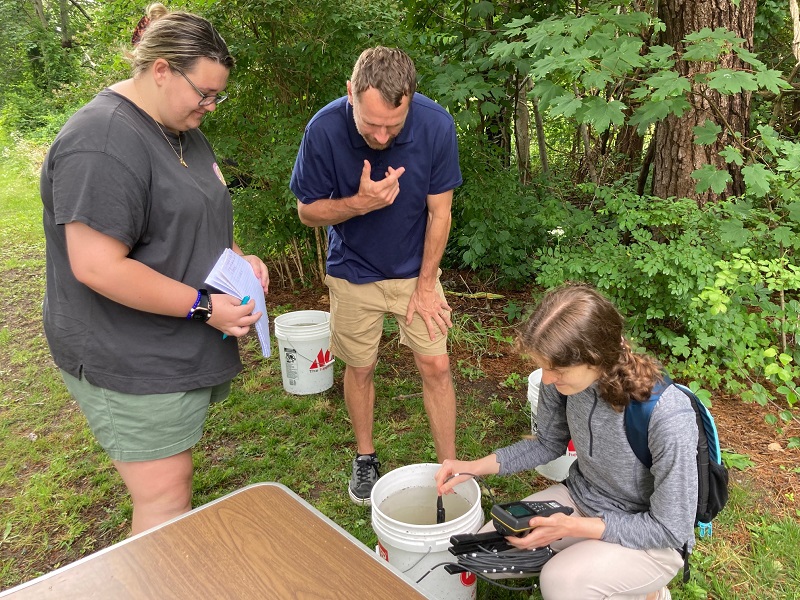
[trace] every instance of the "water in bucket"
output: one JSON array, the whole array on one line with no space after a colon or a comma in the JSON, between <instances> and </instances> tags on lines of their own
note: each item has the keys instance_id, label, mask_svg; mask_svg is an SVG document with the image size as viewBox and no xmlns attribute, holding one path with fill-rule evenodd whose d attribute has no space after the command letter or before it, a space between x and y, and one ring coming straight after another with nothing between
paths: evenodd
<instances>
[{"instance_id":1,"label":"water in bucket","mask_svg":"<svg viewBox=\"0 0 800 600\"><path fill-rule=\"evenodd\" d=\"M389 517L397 521L414 525L432 525L437 524L437 492L435 487L410 487L399 491L386 498L379 506L379 510ZM445 512L445 522L456 519L467 513L471 507L470 502L457 494L448 494L443 496L443 504Z\"/></svg>"},{"instance_id":2,"label":"water in bucket","mask_svg":"<svg viewBox=\"0 0 800 600\"><path fill-rule=\"evenodd\" d=\"M471 573L448 574L440 563L457 562L449 551L451 536L464 533L477 533L484 521L479 485L472 479L460 483L453 488L456 493L443 496L446 520L442 523L436 523L436 503L437 495L434 477L441 465L435 464L416 464L398 468L383 475L374 486L371 495L373 529L378 539L376 553L402 573L404 577L431 597L440 600L474 600L477 592L477 578Z\"/></svg>"}]
</instances>

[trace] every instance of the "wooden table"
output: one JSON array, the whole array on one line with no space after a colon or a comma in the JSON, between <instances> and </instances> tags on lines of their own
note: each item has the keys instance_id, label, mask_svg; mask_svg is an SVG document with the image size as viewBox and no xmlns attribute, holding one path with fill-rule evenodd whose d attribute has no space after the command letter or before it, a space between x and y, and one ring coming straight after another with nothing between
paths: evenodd
<instances>
[{"instance_id":1,"label":"wooden table","mask_svg":"<svg viewBox=\"0 0 800 600\"><path fill-rule=\"evenodd\" d=\"M24 584L0 593L0 597L18 600L39 598L78 599L184 599L188 600L316 598L347 599L415 600L429 597L405 580L396 569L283 485L274 482L250 485L168 522Z\"/></svg>"}]
</instances>

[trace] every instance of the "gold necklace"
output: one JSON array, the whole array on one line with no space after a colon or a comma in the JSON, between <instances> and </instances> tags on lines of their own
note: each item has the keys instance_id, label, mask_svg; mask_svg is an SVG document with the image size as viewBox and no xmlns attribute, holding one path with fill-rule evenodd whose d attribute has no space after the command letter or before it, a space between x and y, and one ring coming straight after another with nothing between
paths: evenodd
<instances>
[{"instance_id":1,"label":"gold necklace","mask_svg":"<svg viewBox=\"0 0 800 600\"><path fill-rule=\"evenodd\" d=\"M180 154L175 150L173 145L168 138L162 128L160 124L156 122L158 128L165 140L178 158L180 163L183 167L188 168L188 164L184 161L183 156L181 136L179 131L178 137L180 152Z\"/></svg>"}]
</instances>

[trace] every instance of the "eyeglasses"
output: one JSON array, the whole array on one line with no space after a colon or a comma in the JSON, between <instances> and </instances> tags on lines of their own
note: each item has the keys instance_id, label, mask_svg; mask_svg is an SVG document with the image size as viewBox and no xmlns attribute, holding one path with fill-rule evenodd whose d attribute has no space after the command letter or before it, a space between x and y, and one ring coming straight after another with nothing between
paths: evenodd
<instances>
[{"instance_id":1,"label":"eyeglasses","mask_svg":"<svg viewBox=\"0 0 800 600\"><path fill-rule=\"evenodd\" d=\"M198 103L199 106L207 106L213 104L219 105L229 98L229 94L209 95L204 93L199 89L197 87L180 68L170 64L170 68L178 72L191 86L201 97L201 99Z\"/></svg>"}]
</instances>

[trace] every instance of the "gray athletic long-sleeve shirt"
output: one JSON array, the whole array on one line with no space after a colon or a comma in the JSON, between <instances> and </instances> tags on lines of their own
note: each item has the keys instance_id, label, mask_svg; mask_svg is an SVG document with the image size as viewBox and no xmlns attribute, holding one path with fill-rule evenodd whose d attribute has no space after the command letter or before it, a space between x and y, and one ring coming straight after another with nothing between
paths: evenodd
<instances>
[{"instance_id":1,"label":"gray athletic long-sleeve shirt","mask_svg":"<svg viewBox=\"0 0 800 600\"><path fill-rule=\"evenodd\" d=\"M538 436L495 451L502 475L532 469L564 454L571 437L577 454L565 483L578 507L587 516L601 517L606 522L602 540L635 549L682 548L686 542L690 549L694 543L694 523L698 491L696 456L698 430L690 400L672 384L665 390L652 413L648 433L653 465L649 471L635 456L626 436L622 412L617 412L602 399L595 383L584 391L570 396L561 396L552 385L541 385L537 412Z\"/></svg>"}]
</instances>

